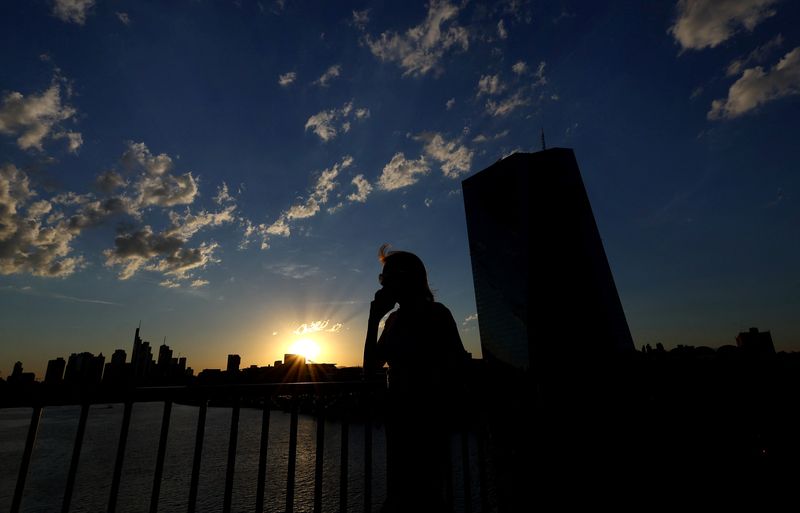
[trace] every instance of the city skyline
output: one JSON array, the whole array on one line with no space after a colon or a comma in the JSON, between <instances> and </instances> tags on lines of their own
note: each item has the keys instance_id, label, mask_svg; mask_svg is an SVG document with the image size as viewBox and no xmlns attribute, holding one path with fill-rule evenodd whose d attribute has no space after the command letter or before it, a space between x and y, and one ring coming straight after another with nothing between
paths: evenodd
<instances>
[{"instance_id":1,"label":"city skyline","mask_svg":"<svg viewBox=\"0 0 800 513\"><path fill-rule=\"evenodd\" d=\"M226 353L238 352L244 365L272 363L303 336L317 340L320 361L360 365L369 302L378 286L377 247L387 242L422 257L438 299L452 310L467 350L481 356L461 181L516 151L538 151L543 128L548 147L573 148L636 348L645 344L732 345L732 335L756 325L773 332L777 351L800 351L800 282L795 263L800 257L797 156L793 150L800 105L800 7L792 2L736 0L729 9L713 9L711 0L679 1L634 6L610 2L414 2L381 3L65 1L26 2L15 0L0 5L0 39L7 51L0 58L0 375L8 377L16 360L42 377L48 359L76 349L107 355L126 344L139 319L154 343L166 337L174 351L191 357L194 368L224 368Z\"/></svg>"}]
</instances>

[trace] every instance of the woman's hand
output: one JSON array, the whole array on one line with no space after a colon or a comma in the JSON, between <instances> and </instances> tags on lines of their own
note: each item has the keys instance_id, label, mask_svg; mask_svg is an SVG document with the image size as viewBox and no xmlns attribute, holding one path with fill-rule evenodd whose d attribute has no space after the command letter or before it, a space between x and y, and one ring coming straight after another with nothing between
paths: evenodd
<instances>
[{"instance_id":1,"label":"woman's hand","mask_svg":"<svg viewBox=\"0 0 800 513\"><path fill-rule=\"evenodd\" d=\"M374 322L378 322L389 312L395 307L396 301L394 298L386 288L382 288L375 292L374 300L370 304L370 320Z\"/></svg>"}]
</instances>

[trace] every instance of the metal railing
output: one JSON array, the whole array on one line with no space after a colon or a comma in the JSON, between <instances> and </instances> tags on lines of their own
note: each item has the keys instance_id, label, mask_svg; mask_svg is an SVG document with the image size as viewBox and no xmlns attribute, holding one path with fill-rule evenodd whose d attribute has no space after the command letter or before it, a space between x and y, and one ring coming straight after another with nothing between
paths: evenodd
<instances>
[{"instance_id":1,"label":"metal railing","mask_svg":"<svg viewBox=\"0 0 800 513\"><path fill-rule=\"evenodd\" d=\"M124 408L106 511L112 513L116 511L129 432L133 403L160 402L164 404L150 499L149 512L157 513L173 402L199 406L192 464L187 512L196 512L207 412L210 402L232 408L228 442L223 504L223 513L231 512L240 412L243 406L259 406L262 410L255 503L253 510L257 513L264 511L271 410L278 400L290 413L288 469L286 482L285 513L293 513L295 505L295 473L297 461L298 417L301 406L309 409L316 419L316 448L314 474L313 512L322 512L323 486L323 465L326 413L334 413L341 424L339 475L339 512L348 512L348 469L350 420L357 414L364 426L363 512L372 512L372 480L374 403L385 387L380 384L364 382L315 382L309 383L253 384L165 387L148 387L111 391L101 389L77 394L58 389L43 387L24 398L17 398L14 404L3 403L0 407L32 405L32 412L10 511L16 513L20 511L43 408L78 403L81 407L61 508L63 513L70 510L90 406L99 403L124 403ZM462 468L465 513L472 512L468 436L465 430L461 434ZM478 439L478 455L480 499L483 511L489 511L485 489L487 477L483 441Z\"/></svg>"}]
</instances>

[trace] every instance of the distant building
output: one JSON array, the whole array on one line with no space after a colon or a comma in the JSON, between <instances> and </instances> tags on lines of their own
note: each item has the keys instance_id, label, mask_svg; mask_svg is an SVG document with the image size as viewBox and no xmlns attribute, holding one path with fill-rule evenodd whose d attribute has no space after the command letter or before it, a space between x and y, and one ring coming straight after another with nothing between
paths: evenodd
<instances>
[{"instance_id":1,"label":"distant building","mask_svg":"<svg viewBox=\"0 0 800 513\"><path fill-rule=\"evenodd\" d=\"M305 365L306 361L302 355L290 354L285 354L284 356L283 365L288 366L300 366Z\"/></svg>"},{"instance_id":2,"label":"distant building","mask_svg":"<svg viewBox=\"0 0 800 513\"><path fill-rule=\"evenodd\" d=\"M168 345L164 343L159 348L158 360L156 366L159 377L164 378L171 376L172 362L172 356L173 352Z\"/></svg>"},{"instance_id":3,"label":"distant building","mask_svg":"<svg viewBox=\"0 0 800 513\"><path fill-rule=\"evenodd\" d=\"M240 355L236 354L229 354L227 357L227 365L226 370L230 373L238 373L240 367L241 359Z\"/></svg>"},{"instance_id":4,"label":"distant building","mask_svg":"<svg viewBox=\"0 0 800 513\"><path fill-rule=\"evenodd\" d=\"M26 385L31 384L35 381L35 377L34 373L28 372L24 372L22 362L18 361L14 365L12 372L8 379L8 384L21 385Z\"/></svg>"},{"instance_id":5,"label":"distant building","mask_svg":"<svg viewBox=\"0 0 800 513\"><path fill-rule=\"evenodd\" d=\"M535 153L515 153L462 181L483 358L523 370L533 369L536 374L549 368L554 360L586 358L634 350L633 342L574 154L570 149L555 148Z\"/></svg>"},{"instance_id":6,"label":"distant building","mask_svg":"<svg viewBox=\"0 0 800 513\"><path fill-rule=\"evenodd\" d=\"M103 383L114 386L121 386L127 382L126 352L122 349L116 349L112 355L110 362L105 365L105 369L103 375Z\"/></svg>"},{"instance_id":7,"label":"distant building","mask_svg":"<svg viewBox=\"0 0 800 513\"><path fill-rule=\"evenodd\" d=\"M58 357L55 359L49 360L48 363L45 376L44 383L56 385L57 384L61 384L63 381L66 362L63 357Z\"/></svg>"},{"instance_id":8,"label":"distant building","mask_svg":"<svg viewBox=\"0 0 800 513\"><path fill-rule=\"evenodd\" d=\"M133 348L131 357L132 377L135 382L140 382L145 380L150 376L153 365L152 351L149 342L143 341L140 337L140 327L136 327Z\"/></svg>"},{"instance_id":9,"label":"distant building","mask_svg":"<svg viewBox=\"0 0 800 513\"><path fill-rule=\"evenodd\" d=\"M95 357L91 352L72 353L67 362L64 379L65 383L73 385L98 385L101 381L105 358L101 353Z\"/></svg>"},{"instance_id":10,"label":"distant building","mask_svg":"<svg viewBox=\"0 0 800 513\"><path fill-rule=\"evenodd\" d=\"M737 335L736 340L737 347L748 354L757 355L775 355L775 350L772 338L769 331L761 332L755 327L751 327L748 332L741 332Z\"/></svg>"}]
</instances>

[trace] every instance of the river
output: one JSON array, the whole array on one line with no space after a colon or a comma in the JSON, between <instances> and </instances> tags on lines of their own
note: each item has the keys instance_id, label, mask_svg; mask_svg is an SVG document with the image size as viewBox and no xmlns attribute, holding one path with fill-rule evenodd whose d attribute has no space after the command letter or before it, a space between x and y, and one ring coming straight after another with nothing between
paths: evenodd
<instances>
[{"instance_id":1,"label":"river","mask_svg":"<svg viewBox=\"0 0 800 513\"><path fill-rule=\"evenodd\" d=\"M44 408L24 494L21 511L34 513L60 511L80 410L79 405ZM123 404L93 405L90 409L70 512L104 512L108 499L123 410ZM149 510L163 403L135 403L133 409L117 507L119 512L143 512ZM173 404L158 511L168 512L183 511L187 509L198 407ZM231 409L208 407L197 503L197 512L217 512L222 510ZM240 416L232 505L232 512L254 511L261 421L261 410L242 408ZM31 415L31 408L0 409L0 511L9 511ZM270 420L265 512L281 512L285 509L290 414L273 410ZM313 510L314 468L316 453L316 418L300 414L299 419L294 511L309 512ZM323 481L323 512L337 512L339 505L339 474L341 423L326 421ZM352 423L349 432L349 457L348 510L363 513L364 425ZM385 498L386 488L385 434L382 426L375 426L373 432L372 511L378 511ZM453 439L455 496L457 512L464 508L461 466L457 442ZM472 504L478 505L477 472L472 470ZM477 469L473 439L469 467Z\"/></svg>"}]
</instances>

